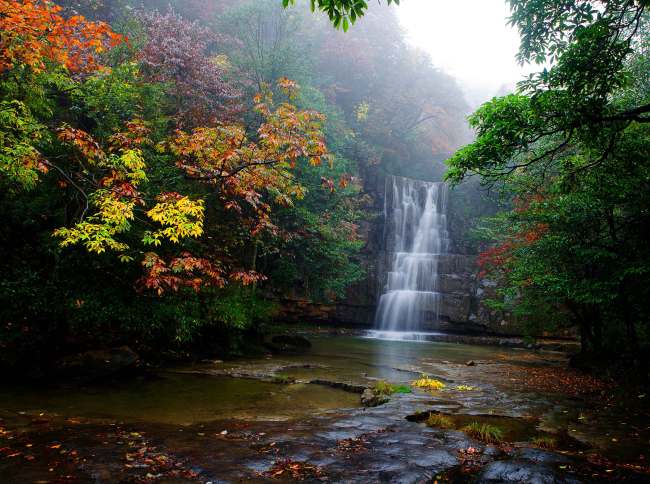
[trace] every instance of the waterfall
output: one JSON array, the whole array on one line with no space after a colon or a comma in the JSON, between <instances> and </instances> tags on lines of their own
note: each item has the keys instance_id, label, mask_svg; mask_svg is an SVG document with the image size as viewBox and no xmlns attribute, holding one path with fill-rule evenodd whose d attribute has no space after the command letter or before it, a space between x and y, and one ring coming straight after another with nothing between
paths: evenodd
<instances>
[{"instance_id":1,"label":"waterfall","mask_svg":"<svg viewBox=\"0 0 650 484\"><path fill-rule=\"evenodd\" d=\"M447 184L436 182L427 182L400 177L391 176L386 179L385 214L385 238L389 270L386 275L386 285L380 298L375 318L375 328L381 332L415 332L422 331L426 322L438 323L439 319L441 296L439 291L438 264L440 256L449 252L449 237L446 218L447 200Z\"/></svg>"}]
</instances>

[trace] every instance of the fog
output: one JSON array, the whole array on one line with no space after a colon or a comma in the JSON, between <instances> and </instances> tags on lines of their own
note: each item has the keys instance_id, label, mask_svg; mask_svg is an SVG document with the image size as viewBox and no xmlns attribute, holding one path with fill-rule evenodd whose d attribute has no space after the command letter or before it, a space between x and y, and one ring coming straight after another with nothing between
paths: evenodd
<instances>
[{"instance_id":1,"label":"fog","mask_svg":"<svg viewBox=\"0 0 650 484\"><path fill-rule=\"evenodd\" d=\"M517 30L507 25L507 18L510 12L505 0L455 0L451 2L424 0L406 0L396 9L401 23L413 45L427 52L431 57L434 64L457 79L465 91L468 103L474 107L494 96L511 90L522 77L535 70L535 66L517 64L515 57L519 44L519 35Z\"/></svg>"}]
</instances>

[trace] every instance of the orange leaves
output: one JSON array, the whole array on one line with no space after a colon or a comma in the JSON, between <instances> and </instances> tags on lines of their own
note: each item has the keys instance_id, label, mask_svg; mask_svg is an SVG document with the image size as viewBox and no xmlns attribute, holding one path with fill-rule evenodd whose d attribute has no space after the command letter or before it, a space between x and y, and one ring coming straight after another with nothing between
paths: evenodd
<instances>
[{"instance_id":1,"label":"orange leaves","mask_svg":"<svg viewBox=\"0 0 650 484\"><path fill-rule=\"evenodd\" d=\"M319 479L324 477L324 472L320 467L299 461L293 461L290 459L276 461L272 467L262 475L267 478L276 479L288 479L296 481L301 481L309 479Z\"/></svg>"},{"instance_id":2,"label":"orange leaves","mask_svg":"<svg viewBox=\"0 0 650 484\"><path fill-rule=\"evenodd\" d=\"M294 81L285 77L283 77L278 80L277 84L281 91L291 99L293 99L297 95L299 88L298 84Z\"/></svg>"},{"instance_id":3,"label":"orange leaves","mask_svg":"<svg viewBox=\"0 0 650 484\"><path fill-rule=\"evenodd\" d=\"M255 97L256 111L265 119L257 131L257 142L250 141L243 126L222 124L215 127L194 129L191 133L179 131L169 147L178 158L177 164L189 177L220 187L219 197L225 208L243 217L253 236L264 230L275 230L270 218L271 207L265 195L278 205L289 206L294 199L304 196L304 188L297 183L291 170L302 159L316 166L328 155L321 130L323 116L313 111L300 111L295 106L285 103L275 107L269 89ZM279 88L286 92L298 89L296 83L287 79L280 79Z\"/></svg>"},{"instance_id":4,"label":"orange leaves","mask_svg":"<svg viewBox=\"0 0 650 484\"><path fill-rule=\"evenodd\" d=\"M145 271L145 275L140 281L141 286L147 289L152 290L161 295L168 291L176 292L183 288L189 288L197 292L204 286L209 286L221 288L227 284L228 280L235 281L243 285L250 285L266 279L264 275L251 271L237 271L227 274L220 262L214 262L204 258L197 257L188 252L184 252L178 257L173 258L168 262L153 252L145 253L143 264Z\"/></svg>"},{"instance_id":5,"label":"orange leaves","mask_svg":"<svg viewBox=\"0 0 650 484\"><path fill-rule=\"evenodd\" d=\"M186 286L198 291L205 281L222 288L225 284L222 271L219 267L204 259L199 259L186 252L168 262L163 259L153 252L145 253L144 259L142 263L145 269L145 275L139 282L144 288L155 291L159 296L170 290L176 292ZM207 281L203 279L207 275Z\"/></svg>"},{"instance_id":6,"label":"orange leaves","mask_svg":"<svg viewBox=\"0 0 650 484\"><path fill-rule=\"evenodd\" d=\"M0 0L0 72L11 69L19 65L27 66L36 72L44 71L46 60L65 66L69 71L76 73L92 72L101 68L98 57L101 53L125 40L122 36L113 32L106 23L88 21L83 17L77 15L65 20L60 14L62 8L48 1L22 0Z\"/></svg>"},{"instance_id":7,"label":"orange leaves","mask_svg":"<svg viewBox=\"0 0 650 484\"><path fill-rule=\"evenodd\" d=\"M75 146L85 158L91 161L98 161L105 158L106 155L97 142L86 132L82 130L70 127L69 125L65 125L58 130L57 137L61 142Z\"/></svg>"},{"instance_id":8,"label":"orange leaves","mask_svg":"<svg viewBox=\"0 0 650 484\"><path fill-rule=\"evenodd\" d=\"M146 144L151 144L151 141L148 137L151 131L151 129L146 126L145 122L139 119L134 119L125 123L125 130L117 133L110 137L109 140L111 151L125 150L140 147Z\"/></svg>"},{"instance_id":9,"label":"orange leaves","mask_svg":"<svg viewBox=\"0 0 650 484\"><path fill-rule=\"evenodd\" d=\"M244 286L258 283L267 279L266 276L253 271L237 271L230 274L229 277L231 280L239 282Z\"/></svg>"}]
</instances>

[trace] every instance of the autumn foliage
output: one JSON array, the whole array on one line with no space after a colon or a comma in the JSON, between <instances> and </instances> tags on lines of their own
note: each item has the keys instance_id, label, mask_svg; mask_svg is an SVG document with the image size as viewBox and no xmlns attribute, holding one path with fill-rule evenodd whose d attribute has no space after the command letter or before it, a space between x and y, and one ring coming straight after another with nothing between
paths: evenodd
<instances>
[{"instance_id":1,"label":"autumn foliage","mask_svg":"<svg viewBox=\"0 0 650 484\"><path fill-rule=\"evenodd\" d=\"M24 0L20 1L10 0L0 0L0 73L21 65L27 66L37 73L45 70L47 61L65 66L70 72L77 73L91 72L101 67L99 56L108 49L125 40L122 36L113 32L109 25L103 22L92 22L79 15L65 19L60 14L62 8L48 1Z\"/></svg>"},{"instance_id":2,"label":"autumn foliage","mask_svg":"<svg viewBox=\"0 0 650 484\"><path fill-rule=\"evenodd\" d=\"M549 225L546 223L533 222L520 226L513 226L512 233L504 235L500 242L488 248L480 253L478 259L478 264L480 269L479 276L484 277L488 275L497 275L502 272L506 272L510 271L509 264L511 264L516 256L516 251L534 244L544 236L549 231ZM544 201L544 197L540 194L536 194L528 197L518 197L514 199L514 213L522 215L528 212L534 213L536 205Z\"/></svg>"}]
</instances>

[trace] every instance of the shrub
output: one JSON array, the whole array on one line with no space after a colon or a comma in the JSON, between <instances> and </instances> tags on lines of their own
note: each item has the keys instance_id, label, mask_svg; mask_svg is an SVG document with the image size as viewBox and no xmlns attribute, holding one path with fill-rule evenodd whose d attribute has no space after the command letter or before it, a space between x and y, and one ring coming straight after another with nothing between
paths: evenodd
<instances>
[{"instance_id":1,"label":"shrub","mask_svg":"<svg viewBox=\"0 0 650 484\"><path fill-rule=\"evenodd\" d=\"M498 443L502 441L503 434L503 430L496 426L484 423L476 422L472 422L460 430L477 439L487 443Z\"/></svg>"}]
</instances>

